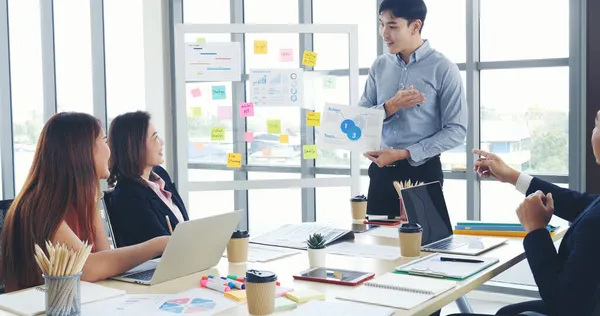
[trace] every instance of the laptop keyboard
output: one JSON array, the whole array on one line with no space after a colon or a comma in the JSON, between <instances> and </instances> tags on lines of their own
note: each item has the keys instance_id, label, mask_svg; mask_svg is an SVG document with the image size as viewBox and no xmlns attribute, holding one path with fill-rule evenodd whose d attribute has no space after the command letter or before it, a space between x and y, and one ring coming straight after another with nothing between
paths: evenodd
<instances>
[{"instance_id":1,"label":"laptop keyboard","mask_svg":"<svg viewBox=\"0 0 600 316\"><path fill-rule=\"evenodd\" d=\"M429 245L428 248L434 249L447 250L451 250L459 248L469 244L469 240L466 238L462 238L459 236L452 236L452 238L445 239L434 243Z\"/></svg>"},{"instance_id":2,"label":"laptop keyboard","mask_svg":"<svg viewBox=\"0 0 600 316\"><path fill-rule=\"evenodd\" d=\"M151 281L156 270L145 270L147 271L143 271L136 273L128 275L127 274L127 278L143 281Z\"/></svg>"}]
</instances>

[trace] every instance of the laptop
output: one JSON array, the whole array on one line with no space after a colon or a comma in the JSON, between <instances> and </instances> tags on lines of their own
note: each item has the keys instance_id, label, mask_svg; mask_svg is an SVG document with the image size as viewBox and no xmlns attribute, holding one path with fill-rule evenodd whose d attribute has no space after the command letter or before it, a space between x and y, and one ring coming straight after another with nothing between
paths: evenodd
<instances>
[{"instance_id":1,"label":"laptop","mask_svg":"<svg viewBox=\"0 0 600 316\"><path fill-rule=\"evenodd\" d=\"M417 223L421 225L423 229L422 246L423 251L468 255L478 255L504 244L508 239L504 238L469 236L454 236L447 207L440 182L434 182L412 187L401 190L402 198L409 222Z\"/></svg>"},{"instance_id":2,"label":"laptop","mask_svg":"<svg viewBox=\"0 0 600 316\"><path fill-rule=\"evenodd\" d=\"M110 278L115 280L146 285L153 285L205 270L215 266L219 262L231 236L242 216L241 210L223 214L179 223L176 227L167 246L160 259L151 260L136 267L120 275Z\"/></svg>"}]
</instances>

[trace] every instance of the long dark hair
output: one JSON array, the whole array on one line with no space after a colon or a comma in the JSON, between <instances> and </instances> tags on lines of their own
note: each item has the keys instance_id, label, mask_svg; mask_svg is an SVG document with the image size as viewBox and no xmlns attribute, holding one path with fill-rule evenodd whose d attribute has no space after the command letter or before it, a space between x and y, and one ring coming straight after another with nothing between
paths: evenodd
<instances>
[{"instance_id":1,"label":"long dark hair","mask_svg":"<svg viewBox=\"0 0 600 316\"><path fill-rule=\"evenodd\" d=\"M53 238L61 224L67 217L73 221L67 224L77 226L80 239L92 242L95 234L93 223L100 191L99 180L95 169L94 154L96 140L101 134L101 125L98 119L88 114L70 112L57 114L50 118L41 131L31 168L22 189L15 199L7 213L1 235L0 277L9 291L35 286L42 283L41 274L34 257L34 245L37 244L44 248L45 241Z\"/></svg>"},{"instance_id":2,"label":"long dark hair","mask_svg":"<svg viewBox=\"0 0 600 316\"><path fill-rule=\"evenodd\" d=\"M146 145L147 133L151 118L149 113L142 111L136 111L123 114L118 116L112 121L109 129L108 142L112 153L109 162L110 176L107 183L112 187L121 179L128 179L145 186L147 184L140 178L146 166Z\"/></svg>"}]
</instances>

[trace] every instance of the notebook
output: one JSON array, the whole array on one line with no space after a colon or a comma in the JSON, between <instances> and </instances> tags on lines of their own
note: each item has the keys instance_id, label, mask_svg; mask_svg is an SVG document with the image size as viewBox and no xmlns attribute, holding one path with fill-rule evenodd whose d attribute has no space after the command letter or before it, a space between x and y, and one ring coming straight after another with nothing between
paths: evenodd
<instances>
[{"instance_id":1,"label":"notebook","mask_svg":"<svg viewBox=\"0 0 600 316\"><path fill-rule=\"evenodd\" d=\"M465 279L481 271L498 262L498 258L444 254L435 253L396 268L394 272L409 274L441 278L445 278L461 280ZM480 262L466 262L442 261L441 258L454 259L472 261L482 261Z\"/></svg>"},{"instance_id":2,"label":"notebook","mask_svg":"<svg viewBox=\"0 0 600 316\"><path fill-rule=\"evenodd\" d=\"M411 309L455 287L456 281L415 276L403 274L387 273L377 278L368 282L356 289L338 296L338 299L358 302L401 309Z\"/></svg>"},{"instance_id":3,"label":"notebook","mask_svg":"<svg viewBox=\"0 0 600 316\"><path fill-rule=\"evenodd\" d=\"M316 315L339 316L362 316L366 315L371 316L389 316L395 313L394 309L383 307L357 303L344 301L312 301L298 307L296 310L289 314L291 316L311 316Z\"/></svg>"},{"instance_id":4,"label":"notebook","mask_svg":"<svg viewBox=\"0 0 600 316\"><path fill-rule=\"evenodd\" d=\"M16 314L26 316L44 314L45 310L45 289L43 285L17 292L1 295L0 296L0 309L2 309ZM81 296L81 303L84 304L98 301L123 295L125 295L125 291L111 288L95 284L82 281L80 286Z\"/></svg>"}]
</instances>

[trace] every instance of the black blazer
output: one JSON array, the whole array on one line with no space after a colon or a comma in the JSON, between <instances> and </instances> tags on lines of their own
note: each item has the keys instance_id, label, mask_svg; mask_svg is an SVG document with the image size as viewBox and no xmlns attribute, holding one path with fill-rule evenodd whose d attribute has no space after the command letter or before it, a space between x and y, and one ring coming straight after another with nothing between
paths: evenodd
<instances>
[{"instance_id":1,"label":"black blazer","mask_svg":"<svg viewBox=\"0 0 600 316\"><path fill-rule=\"evenodd\" d=\"M591 315L599 310L595 310L600 282L600 199L598 195L583 194L548 183L534 177L529 187L527 195L539 190L545 193L552 193L555 210L554 214L572 223L561 243L558 254L548 232L544 228L529 233L524 240L525 252L540 293L548 311L554 311L549 315Z\"/></svg>"},{"instance_id":2,"label":"black blazer","mask_svg":"<svg viewBox=\"0 0 600 316\"><path fill-rule=\"evenodd\" d=\"M130 179L120 179L117 183L111 195L111 200L112 208L110 211L110 219L117 246L121 247L138 244L159 236L170 235L165 216L169 217L173 230L179 222L171 210L152 189ZM172 181L165 169L159 166L155 166L152 170L165 181L165 190L172 193L172 200L182 213L183 217L186 221L189 219L185 206Z\"/></svg>"}]
</instances>

